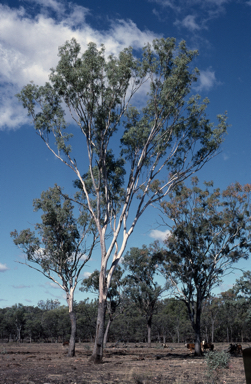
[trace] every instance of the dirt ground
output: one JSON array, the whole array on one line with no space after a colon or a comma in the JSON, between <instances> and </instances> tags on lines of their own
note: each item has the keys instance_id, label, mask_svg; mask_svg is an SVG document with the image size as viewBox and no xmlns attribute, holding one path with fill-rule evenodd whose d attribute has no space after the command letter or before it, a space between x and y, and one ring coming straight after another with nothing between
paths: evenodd
<instances>
[{"instance_id":1,"label":"dirt ground","mask_svg":"<svg viewBox=\"0 0 251 384\"><path fill-rule=\"evenodd\" d=\"M122 343L114 347L109 344L104 353L103 363L99 365L90 364L88 360L91 354L93 345L85 343L76 344L76 356L72 358L67 358L67 348L59 344L29 343L0 344L0 384L95 384L109 384L114 383L125 384L129 383L140 384L184 384L203 384L209 382L206 378L206 363L204 357L196 358L187 350L183 344L171 344L166 348L154 343L150 349L142 344L129 344L125 347ZM243 360L241 356L233 356L230 361L229 369L224 369L215 383L220 384L246 384L244 371ZM215 351L227 350L228 344L215 343ZM243 344L243 349L251 345Z\"/></svg>"}]
</instances>

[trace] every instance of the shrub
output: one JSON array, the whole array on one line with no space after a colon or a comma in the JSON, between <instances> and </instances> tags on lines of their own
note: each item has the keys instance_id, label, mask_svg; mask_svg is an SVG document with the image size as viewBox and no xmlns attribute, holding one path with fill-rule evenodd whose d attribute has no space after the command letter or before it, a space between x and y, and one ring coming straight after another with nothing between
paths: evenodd
<instances>
[{"instance_id":1,"label":"shrub","mask_svg":"<svg viewBox=\"0 0 251 384\"><path fill-rule=\"evenodd\" d=\"M209 384L219 383L220 376L222 375L223 371L223 369L227 369L229 366L230 355L227 353L223 351L216 352L210 351L206 356L207 371L206 376Z\"/></svg>"}]
</instances>

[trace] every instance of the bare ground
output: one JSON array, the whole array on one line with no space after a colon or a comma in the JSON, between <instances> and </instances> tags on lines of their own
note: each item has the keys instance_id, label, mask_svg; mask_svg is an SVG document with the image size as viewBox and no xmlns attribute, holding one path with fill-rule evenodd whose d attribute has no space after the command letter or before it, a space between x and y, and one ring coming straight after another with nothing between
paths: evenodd
<instances>
[{"instance_id":1,"label":"bare ground","mask_svg":"<svg viewBox=\"0 0 251 384\"><path fill-rule=\"evenodd\" d=\"M150 349L142 344L131 344L126 347L121 344L115 348L108 344L104 354L103 363L98 365L89 363L93 345L84 343L76 344L76 356L72 358L67 358L67 349L60 344L26 343L0 344L0 384L96 384L109 384L114 383L125 384L129 383L140 384L203 384L209 382L206 378L206 363L204 357L196 358L181 344L170 344L168 348L161 347L154 343ZM229 368L222 371L215 383L220 384L246 384L242 355L231 357ZM219 343L214 346L217 351L226 350L229 344ZM247 344L243 344L243 349L250 346Z\"/></svg>"}]
</instances>

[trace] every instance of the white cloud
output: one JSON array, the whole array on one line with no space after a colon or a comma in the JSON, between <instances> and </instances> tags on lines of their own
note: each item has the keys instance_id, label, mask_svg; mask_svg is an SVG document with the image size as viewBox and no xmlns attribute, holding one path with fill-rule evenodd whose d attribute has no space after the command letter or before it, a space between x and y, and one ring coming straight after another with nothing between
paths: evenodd
<instances>
[{"instance_id":1,"label":"white cloud","mask_svg":"<svg viewBox=\"0 0 251 384\"><path fill-rule=\"evenodd\" d=\"M193 32L197 30L199 30L202 28L195 22L196 16L194 15L188 15L181 21L176 20L174 24L174 25L184 27L188 29Z\"/></svg>"},{"instance_id":2,"label":"white cloud","mask_svg":"<svg viewBox=\"0 0 251 384\"><path fill-rule=\"evenodd\" d=\"M154 239L157 240L163 241L167 239L170 234L170 231L168 230L164 231L156 230L151 230L151 231L149 236Z\"/></svg>"},{"instance_id":3,"label":"white cloud","mask_svg":"<svg viewBox=\"0 0 251 384\"><path fill-rule=\"evenodd\" d=\"M88 255L85 254L80 257L80 261L86 261L88 259ZM90 258L89 260L91 260Z\"/></svg>"},{"instance_id":4,"label":"white cloud","mask_svg":"<svg viewBox=\"0 0 251 384\"><path fill-rule=\"evenodd\" d=\"M34 18L23 8L11 8L0 4L0 88L1 92L0 107L0 129L14 129L28 122L26 113L16 99L15 94L19 92L21 88L32 80L39 85L44 84L48 79L50 68L55 67L58 61L58 47L63 45L66 40L71 40L74 36L81 45L83 52L90 41L95 42L99 47L103 42L106 47L107 54L113 53L118 54L124 47L131 46L135 49L140 49L144 44L159 36L149 31L142 31L131 21L118 20L110 22L110 29L103 31L99 31L89 25L85 19L89 11L85 8L70 2L62 3L55 0L35 0L39 10ZM50 11L54 12L53 19Z\"/></svg>"},{"instance_id":5,"label":"white cloud","mask_svg":"<svg viewBox=\"0 0 251 384\"><path fill-rule=\"evenodd\" d=\"M91 273L86 271L86 272L83 273L83 278L88 278L91 274Z\"/></svg>"},{"instance_id":6,"label":"white cloud","mask_svg":"<svg viewBox=\"0 0 251 384\"><path fill-rule=\"evenodd\" d=\"M208 68L208 69L203 71L203 70L200 71L200 75L198 81L198 85L194 86L194 89L198 92L211 90L215 85L219 85L221 83L216 80L215 72Z\"/></svg>"},{"instance_id":7,"label":"white cloud","mask_svg":"<svg viewBox=\"0 0 251 384\"><path fill-rule=\"evenodd\" d=\"M0 272L4 272L8 270L9 269L6 264L4 264L0 263Z\"/></svg>"},{"instance_id":8,"label":"white cloud","mask_svg":"<svg viewBox=\"0 0 251 384\"><path fill-rule=\"evenodd\" d=\"M245 3L250 6L251 6L251 0L250 0Z\"/></svg>"}]
</instances>

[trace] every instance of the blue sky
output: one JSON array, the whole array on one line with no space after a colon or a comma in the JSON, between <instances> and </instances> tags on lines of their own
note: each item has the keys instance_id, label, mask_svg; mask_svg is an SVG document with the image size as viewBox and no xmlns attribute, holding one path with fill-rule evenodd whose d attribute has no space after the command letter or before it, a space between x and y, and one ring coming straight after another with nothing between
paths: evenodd
<instances>
[{"instance_id":1,"label":"blue sky","mask_svg":"<svg viewBox=\"0 0 251 384\"><path fill-rule=\"evenodd\" d=\"M72 2L52 0L30 0L28 1L1 1L0 8L0 148L1 165L0 210L1 216L0 245L0 308L19 303L26 305L36 305L39 300L58 299L65 304L63 291L52 286L48 280L37 272L15 262L15 260L22 261L20 250L14 245L9 233L15 229L20 230L31 226L39 220L39 214L33 212L32 200L56 183L65 188L66 193L72 193L71 187L74 174L54 158L36 134L23 109L14 96L31 80L40 85L48 80L49 69L57 64L57 50L65 41L75 37L84 50L89 42L93 41L99 45L104 42L108 53L116 54L125 47L130 45L137 51L146 43L157 37L175 37L177 41L186 40L188 48L200 50L194 64L200 69L200 76L193 93L200 93L203 97L207 96L210 100L207 114L211 121L216 122L216 115L227 110L230 125L221 153L207 164L198 174L199 180L214 180L215 186L225 189L231 182L250 183L251 169L251 70L251 0L129 0L125 1L111 0L76 1ZM154 238L161 237L166 228L157 228L155 211L149 211L140 219L127 247L151 244ZM89 273L100 266L99 253L97 249L84 271ZM231 274L225 279L221 290L227 290L242 273L237 270L236 275ZM238 264L239 268L250 269L250 260ZM80 300L86 296L77 289L75 299Z\"/></svg>"}]
</instances>

